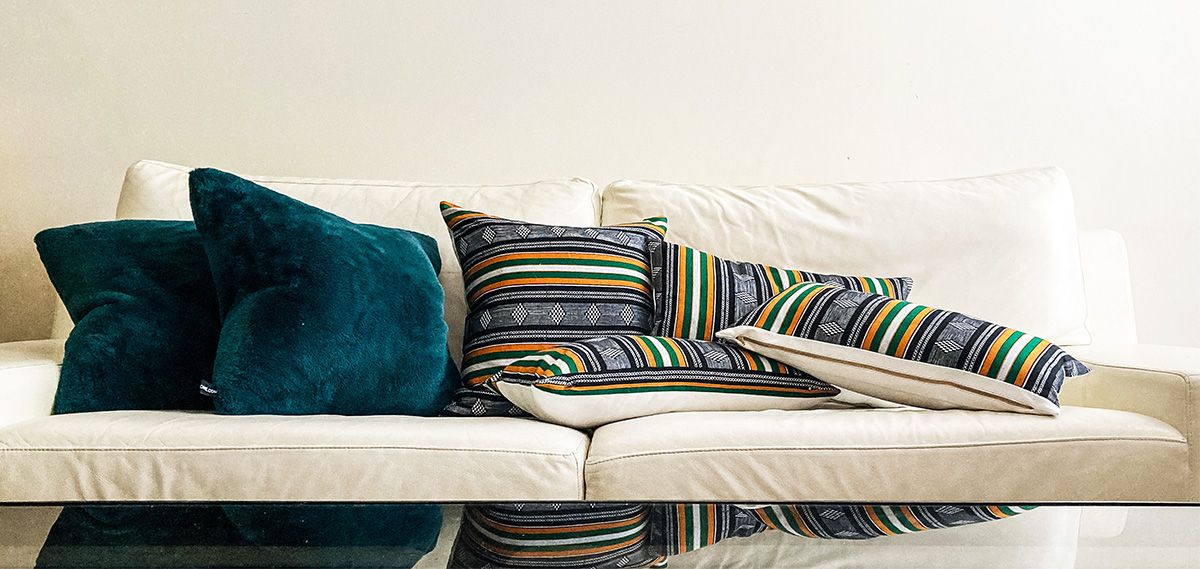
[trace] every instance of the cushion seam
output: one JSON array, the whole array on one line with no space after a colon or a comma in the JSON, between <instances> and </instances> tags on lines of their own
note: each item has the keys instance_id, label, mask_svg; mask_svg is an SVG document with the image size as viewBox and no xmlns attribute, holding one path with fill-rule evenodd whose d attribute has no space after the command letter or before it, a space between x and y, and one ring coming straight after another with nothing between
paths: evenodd
<instances>
[{"instance_id":1,"label":"cushion seam","mask_svg":"<svg viewBox=\"0 0 1200 569\"><path fill-rule=\"evenodd\" d=\"M1169 369L1154 369L1145 367L1141 367L1113 364L1091 361L1084 356L1076 358L1080 361L1090 366L1099 367L1105 367L1115 369L1147 373L1154 373L1170 375L1174 375L1186 383L1191 383L1193 379L1200 379L1200 373L1194 373ZM1078 377L1086 377L1086 373L1085 375Z\"/></svg>"},{"instance_id":2,"label":"cushion seam","mask_svg":"<svg viewBox=\"0 0 1200 569\"><path fill-rule=\"evenodd\" d=\"M409 447L389 446L255 446L253 447L177 447L155 448L113 448L91 447L65 447L61 448L45 447L18 448L10 447L0 448L0 452L165 452L228 452L276 450L287 451L326 451L349 450L396 450L501 454L511 454L553 457L571 457L577 461L579 460L575 452L559 453L531 451L457 448Z\"/></svg>"},{"instance_id":3,"label":"cushion seam","mask_svg":"<svg viewBox=\"0 0 1200 569\"><path fill-rule=\"evenodd\" d=\"M61 368L61 363L48 360L44 362L32 363L21 365L8 367L0 366L0 375L4 374L5 372L19 370L23 370L40 367L56 367Z\"/></svg>"},{"instance_id":4,"label":"cushion seam","mask_svg":"<svg viewBox=\"0 0 1200 569\"><path fill-rule=\"evenodd\" d=\"M717 453L722 452L782 452L805 451L873 451L958 449L1000 446L1036 445L1087 442L1135 441L1140 442L1158 442L1188 445L1188 440L1160 437L1083 437L1079 438L1033 441L1016 441L973 443L954 443L942 445L923 445L882 447L878 446L799 447L743 448L739 447L694 449L645 452L587 461L590 466L608 462L654 456Z\"/></svg>"}]
</instances>

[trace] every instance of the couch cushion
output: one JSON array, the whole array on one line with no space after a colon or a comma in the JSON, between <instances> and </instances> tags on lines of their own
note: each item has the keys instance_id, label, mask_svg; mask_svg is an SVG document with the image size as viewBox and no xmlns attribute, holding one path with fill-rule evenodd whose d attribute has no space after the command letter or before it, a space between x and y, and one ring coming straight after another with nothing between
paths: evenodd
<instances>
[{"instance_id":1,"label":"couch cushion","mask_svg":"<svg viewBox=\"0 0 1200 569\"><path fill-rule=\"evenodd\" d=\"M585 226L597 225L598 219L594 186L590 181L574 178L510 185L467 185L258 176L243 177L291 197L342 216L352 221L407 229L436 237L444 267L438 277L445 288L445 308L452 354L459 359L463 324L466 314L462 278L447 231L439 213L438 202L444 200L466 203L490 213L532 222ZM152 161L138 161L127 170L117 211L117 218L160 219L191 219L188 191L188 177L191 167Z\"/></svg>"},{"instance_id":2,"label":"couch cushion","mask_svg":"<svg viewBox=\"0 0 1200 569\"><path fill-rule=\"evenodd\" d=\"M211 377L221 324L217 296L207 256L194 223L183 221L126 220L87 223L43 230L34 239L40 258L58 294L76 322L68 340L52 409L55 414L130 409L213 409L213 401L198 390L199 383Z\"/></svg>"},{"instance_id":3,"label":"couch cushion","mask_svg":"<svg viewBox=\"0 0 1200 569\"><path fill-rule=\"evenodd\" d=\"M825 409L793 411L672 413L614 423L595 430L586 467L587 500L624 500L778 502L822 501L1023 503L1065 501L1179 501L1187 498L1187 445L1180 432L1155 419L1127 412L1065 406L1057 417L981 411L893 409Z\"/></svg>"},{"instance_id":4,"label":"couch cushion","mask_svg":"<svg viewBox=\"0 0 1200 569\"><path fill-rule=\"evenodd\" d=\"M442 287L436 277L441 263L435 239L425 234L370 224L357 224L225 172L197 168L190 176L193 215L211 268L221 318L220 336L211 370L215 411L221 414L322 414L362 415L383 414L433 416L443 409L460 376L448 352Z\"/></svg>"},{"instance_id":5,"label":"couch cushion","mask_svg":"<svg viewBox=\"0 0 1200 569\"><path fill-rule=\"evenodd\" d=\"M650 268L650 253L660 246L667 230L666 220L657 217L615 227L579 227L531 223L503 218L441 202L442 214L464 275L468 308L462 367L463 384L478 387L515 360L562 342L613 334L646 334L651 330L653 314Z\"/></svg>"},{"instance_id":6,"label":"couch cushion","mask_svg":"<svg viewBox=\"0 0 1200 569\"><path fill-rule=\"evenodd\" d=\"M814 377L747 350L725 343L654 336L614 335L566 343L524 357L508 365L497 376L495 385L509 401L544 421L579 428L591 428L625 419L679 411L808 409L838 394L837 389Z\"/></svg>"},{"instance_id":7,"label":"couch cushion","mask_svg":"<svg viewBox=\"0 0 1200 569\"><path fill-rule=\"evenodd\" d=\"M0 502L125 501L368 501L575 500L583 498L582 469L588 443L586 435L571 429L520 418L429 418L398 416L218 416L201 412L117 411L54 416L27 421L0 429L0 479L22 483L0 485Z\"/></svg>"},{"instance_id":8,"label":"couch cushion","mask_svg":"<svg viewBox=\"0 0 1200 569\"><path fill-rule=\"evenodd\" d=\"M723 257L825 273L868 275L908 275L916 282L909 301L961 311L986 320L1000 322L1062 344L1087 344L1084 291L1072 194L1065 174L1055 167L956 180L817 185L722 187L638 181L615 181L602 192L601 219L606 224L633 221L649 214L669 217L673 241ZM1037 290L1038 294L1014 294L1013 290Z\"/></svg>"},{"instance_id":9,"label":"couch cushion","mask_svg":"<svg viewBox=\"0 0 1200 569\"><path fill-rule=\"evenodd\" d=\"M854 290L879 293L903 300L909 296L913 283L909 277L870 277L821 274L754 263L726 260L697 249L668 242L651 255L651 265L655 310L653 334L663 336L712 340L715 333L738 324L746 315L790 286L804 281L828 283Z\"/></svg>"},{"instance_id":10,"label":"couch cushion","mask_svg":"<svg viewBox=\"0 0 1200 569\"><path fill-rule=\"evenodd\" d=\"M979 320L957 312L932 308L880 295L849 290L833 285L799 282L747 315L741 325L718 332L718 337L816 375L837 386L872 397L928 409L973 409L1055 415L1059 412L1058 392L1065 380L1088 373L1089 369L1055 344L1025 332Z\"/></svg>"}]
</instances>

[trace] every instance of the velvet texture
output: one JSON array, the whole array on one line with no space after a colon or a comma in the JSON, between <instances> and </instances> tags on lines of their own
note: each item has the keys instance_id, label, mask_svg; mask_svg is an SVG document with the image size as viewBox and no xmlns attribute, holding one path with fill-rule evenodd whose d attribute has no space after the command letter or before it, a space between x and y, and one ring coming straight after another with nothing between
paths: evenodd
<instances>
[{"instance_id":1,"label":"velvet texture","mask_svg":"<svg viewBox=\"0 0 1200 569\"><path fill-rule=\"evenodd\" d=\"M230 521L244 543L260 546L287 547L371 547L404 548L421 555L433 549L442 526L442 507L435 504L305 504L301 505L237 505L223 506Z\"/></svg>"},{"instance_id":2,"label":"velvet texture","mask_svg":"<svg viewBox=\"0 0 1200 569\"><path fill-rule=\"evenodd\" d=\"M89 506L66 505L48 534L36 563L38 568L223 567L228 566L230 551L218 549L240 543L237 531L220 506L134 505Z\"/></svg>"},{"instance_id":3,"label":"velvet texture","mask_svg":"<svg viewBox=\"0 0 1200 569\"><path fill-rule=\"evenodd\" d=\"M442 521L441 506L426 504L365 505L186 505L146 505L66 506L53 527L36 563L39 568L105 568L346 567L385 567L391 569L408 569L435 547Z\"/></svg>"},{"instance_id":4,"label":"velvet texture","mask_svg":"<svg viewBox=\"0 0 1200 569\"><path fill-rule=\"evenodd\" d=\"M386 414L433 415L444 406L459 378L449 355L441 286L436 277L441 264L434 239L416 232L351 222L228 173L200 168L189 175L192 212L209 258L223 321L213 374L216 412L226 414Z\"/></svg>"},{"instance_id":5,"label":"velvet texture","mask_svg":"<svg viewBox=\"0 0 1200 569\"><path fill-rule=\"evenodd\" d=\"M191 222L131 220L93 223L43 230L34 239L46 271L76 325L66 341L64 360L53 408L54 414L109 410L212 409L212 401L200 394L197 386L211 376L220 324L216 293L199 234Z\"/></svg>"}]
</instances>

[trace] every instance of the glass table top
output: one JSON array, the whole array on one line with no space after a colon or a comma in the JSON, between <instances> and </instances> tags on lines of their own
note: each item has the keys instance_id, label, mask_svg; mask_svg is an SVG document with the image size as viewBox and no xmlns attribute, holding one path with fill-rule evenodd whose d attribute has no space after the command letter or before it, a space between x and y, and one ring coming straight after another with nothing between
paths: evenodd
<instances>
[{"instance_id":1,"label":"glass table top","mask_svg":"<svg viewBox=\"0 0 1200 569\"><path fill-rule=\"evenodd\" d=\"M609 567L736 568L777 567L1000 568L1200 568L1200 508L1180 506L1043 506L1035 508L928 505L924 506L651 504L537 504L151 504L0 506L0 567L291 567L488 568Z\"/></svg>"}]
</instances>

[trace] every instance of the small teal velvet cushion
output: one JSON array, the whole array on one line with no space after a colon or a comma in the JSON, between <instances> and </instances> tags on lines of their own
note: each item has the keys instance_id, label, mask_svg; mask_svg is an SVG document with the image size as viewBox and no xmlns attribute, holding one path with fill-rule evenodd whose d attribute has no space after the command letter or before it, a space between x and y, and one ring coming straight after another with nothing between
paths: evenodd
<instances>
[{"instance_id":1,"label":"small teal velvet cushion","mask_svg":"<svg viewBox=\"0 0 1200 569\"><path fill-rule=\"evenodd\" d=\"M197 386L210 378L220 325L216 294L200 236L191 222L127 220L83 224L45 230L35 235L35 243L48 275L76 325L67 340L61 374L52 411L56 414L116 410L212 409L212 401L201 395Z\"/></svg>"},{"instance_id":2,"label":"small teal velvet cushion","mask_svg":"<svg viewBox=\"0 0 1200 569\"><path fill-rule=\"evenodd\" d=\"M434 238L415 232L352 222L220 170L198 169L190 173L191 208L209 260L223 320L212 379L218 414L383 414L434 415L445 405L459 379L447 347L447 327L443 319L443 291L436 277L441 264Z\"/></svg>"}]
</instances>

